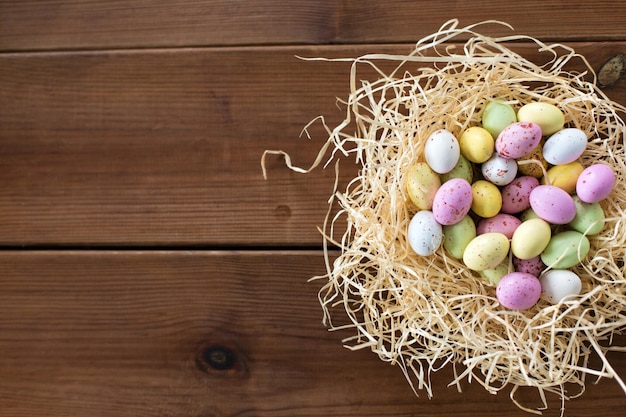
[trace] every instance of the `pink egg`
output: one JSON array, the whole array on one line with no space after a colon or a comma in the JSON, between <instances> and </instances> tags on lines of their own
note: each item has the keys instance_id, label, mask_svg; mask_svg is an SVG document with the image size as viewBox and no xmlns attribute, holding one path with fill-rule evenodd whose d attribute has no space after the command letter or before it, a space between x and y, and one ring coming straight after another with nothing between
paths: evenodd
<instances>
[{"instance_id":1,"label":"pink egg","mask_svg":"<svg viewBox=\"0 0 626 417\"><path fill-rule=\"evenodd\" d=\"M545 267L542 261L540 256L528 259L522 259L513 256L512 261L514 268L516 272L521 272L528 273L538 278Z\"/></svg>"},{"instance_id":2,"label":"pink egg","mask_svg":"<svg viewBox=\"0 0 626 417\"><path fill-rule=\"evenodd\" d=\"M530 205L537 216L551 224L566 224L572 221L576 214L576 206L572 197L565 191L555 186L549 185L539 185L532 190L529 197Z\"/></svg>"},{"instance_id":3,"label":"pink egg","mask_svg":"<svg viewBox=\"0 0 626 417\"><path fill-rule=\"evenodd\" d=\"M615 175L612 169L608 166L604 164L595 164L585 168L578 178L576 184L576 193L582 202L591 203L595 203L607 198L615 184Z\"/></svg>"},{"instance_id":4,"label":"pink egg","mask_svg":"<svg viewBox=\"0 0 626 417\"><path fill-rule=\"evenodd\" d=\"M541 295L541 285L538 278L528 273L520 272L513 272L504 276L499 282L496 289L496 295L498 300L504 307L515 310L524 310L532 307L537 303Z\"/></svg>"},{"instance_id":5,"label":"pink egg","mask_svg":"<svg viewBox=\"0 0 626 417\"><path fill-rule=\"evenodd\" d=\"M501 131L495 142L495 148L498 154L505 158L510 158L514 159L524 157L534 150L541 140L542 134L541 126L531 122L517 122L509 125Z\"/></svg>"},{"instance_id":6,"label":"pink egg","mask_svg":"<svg viewBox=\"0 0 626 417\"><path fill-rule=\"evenodd\" d=\"M532 190L539 185L539 181L537 178L530 176L522 176L515 179L502 189L502 207L501 211L504 213L513 214L522 212L530 207L529 197Z\"/></svg>"},{"instance_id":7,"label":"pink egg","mask_svg":"<svg viewBox=\"0 0 626 417\"><path fill-rule=\"evenodd\" d=\"M492 217L480 220L477 226L477 235L493 232L501 233L505 235L508 239L512 238L514 232L521 223L521 220L511 214L500 213Z\"/></svg>"},{"instance_id":8,"label":"pink egg","mask_svg":"<svg viewBox=\"0 0 626 417\"><path fill-rule=\"evenodd\" d=\"M434 198L432 210L434 216L437 222L442 225L450 225L458 223L470 211L472 200L472 191L471 186L468 181L460 178L453 178L442 184L436 193Z\"/></svg>"}]
</instances>

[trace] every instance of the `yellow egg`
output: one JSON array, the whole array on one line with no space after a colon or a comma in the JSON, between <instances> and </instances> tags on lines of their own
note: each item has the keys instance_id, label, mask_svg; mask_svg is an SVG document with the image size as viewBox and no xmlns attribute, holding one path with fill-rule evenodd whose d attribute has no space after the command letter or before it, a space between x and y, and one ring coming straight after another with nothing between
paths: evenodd
<instances>
[{"instance_id":1,"label":"yellow egg","mask_svg":"<svg viewBox=\"0 0 626 417\"><path fill-rule=\"evenodd\" d=\"M511 240L511 251L513 255L522 260L527 260L538 256L542 253L549 243L551 238L551 231L550 224L539 218L534 218L523 222L515 231Z\"/></svg>"},{"instance_id":2,"label":"yellow egg","mask_svg":"<svg viewBox=\"0 0 626 417\"><path fill-rule=\"evenodd\" d=\"M406 187L409 198L418 209L423 210L429 210L432 208L434 197L441 184L441 182L438 174L433 171L426 162L418 162L410 168L407 174L407 180Z\"/></svg>"},{"instance_id":3,"label":"yellow egg","mask_svg":"<svg viewBox=\"0 0 626 417\"><path fill-rule=\"evenodd\" d=\"M481 271L493 269L497 267L507 257L510 245L507 237L503 234L494 232L489 232L478 236L468 243L463 254L463 262L468 268L477 271Z\"/></svg>"},{"instance_id":4,"label":"yellow egg","mask_svg":"<svg viewBox=\"0 0 626 417\"><path fill-rule=\"evenodd\" d=\"M523 122L531 122L540 126L542 131L542 135L545 136L555 133L564 128L565 118L563 112L557 107L549 103L541 102L534 102L526 104L519 109L517 115L518 121Z\"/></svg>"},{"instance_id":5,"label":"yellow egg","mask_svg":"<svg viewBox=\"0 0 626 417\"><path fill-rule=\"evenodd\" d=\"M521 158L517 158L518 166L518 171L521 175L532 176L536 178L541 178L544 174L544 169L547 169L548 165L547 161L543 157L543 149L540 143L531 153Z\"/></svg>"},{"instance_id":6,"label":"yellow egg","mask_svg":"<svg viewBox=\"0 0 626 417\"><path fill-rule=\"evenodd\" d=\"M466 157L470 161L476 163L481 163L486 161L490 158L494 151L494 140L491 134L485 129L481 127L475 126L469 128L463 132L459 140L460 150L461 154Z\"/></svg>"},{"instance_id":7,"label":"yellow egg","mask_svg":"<svg viewBox=\"0 0 626 417\"><path fill-rule=\"evenodd\" d=\"M576 188L576 183L578 178L584 169L583 165L576 161L567 164L554 166L547 171L547 180L544 175L542 179L542 184L550 184L562 189L571 194L575 192Z\"/></svg>"},{"instance_id":8,"label":"yellow egg","mask_svg":"<svg viewBox=\"0 0 626 417\"><path fill-rule=\"evenodd\" d=\"M492 217L500 212L502 205L502 196L500 191L497 186L490 182L485 180L478 180L472 184L472 203L471 208L474 213L481 217L486 218Z\"/></svg>"}]
</instances>

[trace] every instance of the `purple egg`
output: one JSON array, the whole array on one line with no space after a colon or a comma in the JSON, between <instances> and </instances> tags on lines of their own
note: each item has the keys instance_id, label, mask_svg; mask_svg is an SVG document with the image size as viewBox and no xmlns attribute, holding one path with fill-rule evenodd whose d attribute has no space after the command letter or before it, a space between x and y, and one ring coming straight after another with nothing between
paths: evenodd
<instances>
[{"instance_id":1,"label":"purple egg","mask_svg":"<svg viewBox=\"0 0 626 417\"><path fill-rule=\"evenodd\" d=\"M504 307L515 310L524 310L532 307L537 303L541 295L541 285L538 278L528 273L518 272L513 272L504 276L499 282L496 289L496 295L498 300Z\"/></svg>"},{"instance_id":2,"label":"purple egg","mask_svg":"<svg viewBox=\"0 0 626 417\"><path fill-rule=\"evenodd\" d=\"M501 233L505 235L508 239L512 238L514 232L521 223L521 220L511 214L500 213L492 217L480 220L477 226L477 235L493 232Z\"/></svg>"},{"instance_id":3,"label":"purple egg","mask_svg":"<svg viewBox=\"0 0 626 417\"><path fill-rule=\"evenodd\" d=\"M471 207L472 199L472 188L468 181L460 178L453 178L442 184L435 194L432 210L434 216L437 222L442 225L451 225L457 223L467 215Z\"/></svg>"},{"instance_id":4,"label":"purple egg","mask_svg":"<svg viewBox=\"0 0 626 417\"><path fill-rule=\"evenodd\" d=\"M576 187L576 193L582 202L591 203L595 203L607 198L615 184L615 175L612 169L608 166L604 164L594 164L583 170L577 180Z\"/></svg>"},{"instance_id":5,"label":"purple egg","mask_svg":"<svg viewBox=\"0 0 626 417\"><path fill-rule=\"evenodd\" d=\"M517 159L525 156L532 152L539 143L542 136L542 131L540 126L531 122L517 122L511 124L504 128L498 136L495 142L495 148L498 154L505 158Z\"/></svg>"},{"instance_id":6,"label":"purple egg","mask_svg":"<svg viewBox=\"0 0 626 417\"><path fill-rule=\"evenodd\" d=\"M514 268L516 272L521 272L528 273L538 278L545 267L542 261L540 256L528 259L522 259L513 256L512 261Z\"/></svg>"},{"instance_id":7,"label":"purple egg","mask_svg":"<svg viewBox=\"0 0 626 417\"><path fill-rule=\"evenodd\" d=\"M522 212L530 207L529 197L532 190L539 185L539 181L537 178L530 176L522 176L515 179L502 189L502 207L501 211L504 213L513 214Z\"/></svg>"},{"instance_id":8,"label":"purple egg","mask_svg":"<svg viewBox=\"0 0 626 417\"><path fill-rule=\"evenodd\" d=\"M565 191L555 186L549 185L539 185L532 190L529 197L530 205L537 216L551 224L566 224L572 221L576 214L576 206L572 197Z\"/></svg>"}]
</instances>

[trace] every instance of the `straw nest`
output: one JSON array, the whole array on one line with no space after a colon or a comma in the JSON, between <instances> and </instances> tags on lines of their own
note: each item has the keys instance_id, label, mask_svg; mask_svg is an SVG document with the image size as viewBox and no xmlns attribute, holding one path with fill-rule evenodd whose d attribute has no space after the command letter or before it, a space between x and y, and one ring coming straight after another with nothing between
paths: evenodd
<instances>
[{"instance_id":1,"label":"straw nest","mask_svg":"<svg viewBox=\"0 0 626 417\"><path fill-rule=\"evenodd\" d=\"M296 171L306 172L323 162L327 165L339 155L354 156L361 170L343 191L335 189L330 204L339 203L339 211L330 211L323 228L324 248L338 247L341 253L335 258L327 257L327 276L319 295L326 323L331 329L351 327L356 333L344 341L352 349L369 348L383 360L401 367L415 392L422 390L432 397L431 374L445 366L453 366L455 378L449 384L458 386L462 380L476 381L493 394L507 387L513 401L527 411L538 413L546 404L545 393L556 393L563 402L584 392L586 376L614 378L626 392L626 386L604 356L608 350L624 350L611 344L613 335L621 332L626 324L626 283L624 261L626 230L622 205L626 198L626 165L624 107L608 99L596 86L594 73L583 57L564 45L548 45L527 36L488 37L475 31L480 24L461 28L455 19L417 43L413 52L405 56L373 54L351 59L350 94L344 101L348 115L342 124L327 130L329 138L311 169L294 168L284 151L266 151L285 156L287 164ZM417 256L407 244L407 226L416 209L408 202L405 174L416 161L423 161L424 140L436 129L444 128L455 134L481 122L481 110L489 100L500 99L518 107L535 100L555 104L564 112L567 126L585 130L590 140L580 161L585 167L597 161L611 165L616 173L616 185L610 196L601 203L606 215L606 225L600 235L590 236L591 250L582 263L571 269L579 275L584 284L580 296L571 296L554 306L542 300L530 310L512 311L499 305L494 288L440 248L432 257ZM508 48L512 41L529 41L550 58L546 64L536 65ZM516 400L515 393L519 387L535 387L544 405L528 409ZM376 70L378 80L361 80L356 71L363 66ZM351 324L336 327L330 317L345 311ZM565 69L572 59L582 61L587 71L574 73ZM386 73L379 68L381 62L394 63L394 69ZM601 360L596 370L591 368L590 359L597 355ZM452 48L450 42L465 39L462 47ZM336 237L338 225L347 224L347 230Z\"/></svg>"}]
</instances>

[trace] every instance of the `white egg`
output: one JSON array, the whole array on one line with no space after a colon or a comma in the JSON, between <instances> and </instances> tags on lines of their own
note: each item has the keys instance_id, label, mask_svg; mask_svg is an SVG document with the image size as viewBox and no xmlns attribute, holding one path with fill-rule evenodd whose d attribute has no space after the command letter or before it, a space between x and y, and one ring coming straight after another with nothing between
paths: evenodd
<instances>
[{"instance_id":1,"label":"white egg","mask_svg":"<svg viewBox=\"0 0 626 417\"><path fill-rule=\"evenodd\" d=\"M582 288L581 281L577 274L569 270L552 269L542 274L539 279L542 287L542 297L552 304L556 304L563 300L567 296L579 294Z\"/></svg>"},{"instance_id":2,"label":"white egg","mask_svg":"<svg viewBox=\"0 0 626 417\"><path fill-rule=\"evenodd\" d=\"M425 256L433 254L441 245L443 238L443 232L442 227L435 219L433 213L429 210L423 210L416 213L409 223L408 230L408 240L411 247L418 255Z\"/></svg>"},{"instance_id":3,"label":"white egg","mask_svg":"<svg viewBox=\"0 0 626 417\"><path fill-rule=\"evenodd\" d=\"M451 171L456 165L460 156L460 149L459 142L453 134L444 129L440 129L431 134L425 143L424 154L426 161L432 170L439 174L445 174Z\"/></svg>"},{"instance_id":4,"label":"white egg","mask_svg":"<svg viewBox=\"0 0 626 417\"><path fill-rule=\"evenodd\" d=\"M486 180L496 185L501 186L509 184L516 178L518 169L517 162L513 159L505 158L496 153L494 153L489 160L488 160L481 165L481 170L483 175Z\"/></svg>"},{"instance_id":5,"label":"white egg","mask_svg":"<svg viewBox=\"0 0 626 417\"><path fill-rule=\"evenodd\" d=\"M576 128L566 128L555 133L547 139L543 147L543 156L546 161L554 165L562 165L570 163L576 160L581 156L585 149L587 144L587 136L584 131Z\"/></svg>"}]
</instances>

